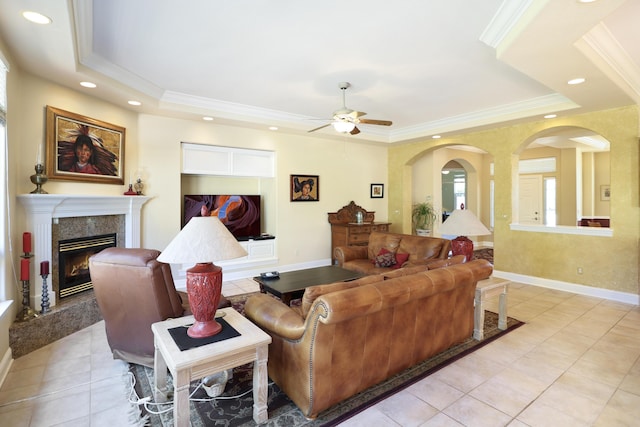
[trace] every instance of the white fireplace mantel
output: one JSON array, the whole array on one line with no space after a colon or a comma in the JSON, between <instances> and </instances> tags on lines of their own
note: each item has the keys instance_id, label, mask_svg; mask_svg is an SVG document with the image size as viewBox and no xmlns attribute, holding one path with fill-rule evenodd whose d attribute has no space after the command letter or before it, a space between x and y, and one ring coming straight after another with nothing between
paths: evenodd
<instances>
[{"instance_id":1,"label":"white fireplace mantel","mask_svg":"<svg viewBox=\"0 0 640 427\"><path fill-rule=\"evenodd\" d=\"M125 215L125 246L135 248L140 247L141 231L140 224L141 208L151 198L144 196L110 196L86 195L35 194L25 194L16 196L26 210L26 230L32 233L33 243L32 248L33 252L32 265L39 266L41 261L48 261L52 259L52 222L56 218L80 217L110 215ZM42 294L42 280L40 276L36 275L35 283L31 293L32 307L39 307ZM48 283L50 303L55 306L55 299L51 287L51 279Z\"/></svg>"}]
</instances>

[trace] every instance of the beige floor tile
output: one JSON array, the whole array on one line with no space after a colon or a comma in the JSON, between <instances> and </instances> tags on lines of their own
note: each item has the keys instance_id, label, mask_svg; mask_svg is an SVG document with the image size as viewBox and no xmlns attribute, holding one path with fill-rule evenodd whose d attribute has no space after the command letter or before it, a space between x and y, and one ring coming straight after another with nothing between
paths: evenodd
<instances>
[{"instance_id":1,"label":"beige floor tile","mask_svg":"<svg viewBox=\"0 0 640 427\"><path fill-rule=\"evenodd\" d=\"M79 418L90 416L90 393L86 390L74 394L70 394L54 399L39 402L34 406L32 422L33 426L51 426L59 424L66 423Z\"/></svg>"},{"instance_id":2,"label":"beige floor tile","mask_svg":"<svg viewBox=\"0 0 640 427\"><path fill-rule=\"evenodd\" d=\"M640 396L620 390L618 390L602 412L594 424L594 426L599 427L624 426L637 426L640 419Z\"/></svg>"},{"instance_id":3,"label":"beige floor tile","mask_svg":"<svg viewBox=\"0 0 640 427\"><path fill-rule=\"evenodd\" d=\"M563 411L554 408L538 401L535 401L520 414L516 419L528 426L535 427L588 427L589 424L568 415Z\"/></svg>"},{"instance_id":4,"label":"beige floor tile","mask_svg":"<svg viewBox=\"0 0 640 427\"><path fill-rule=\"evenodd\" d=\"M373 426L380 427L398 427L398 424L386 416L381 410L374 406L341 423L340 426L345 427L369 427Z\"/></svg>"},{"instance_id":5,"label":"beige floor tile","mask_svg":"<svg viewBox=\"0 0 640 427\"><path fill-rule=\"evenodd\" d=\"M625 376L625 373L614 371L616 370L608 368L593 362L582 359L576 362L569 370L568 372L610 385L610 386L617 387L621 384Z\"/></svg>"},{"instance_id":6,"label":"beige floor tile","mask_svg":"<svg viewBox=\"0 0 640 427\"><path fill-rule=\"evenodd\" d=\"M494 377L470 392L469 395L482 402L512 417L516 416L530 403L538 396L536 395L529 397L523 394L519 390L509 387L505 387L504 382L497 377Z\"/></svg>"},{"instance_id":7,"label":"beige floor tile","mask_svg":"<svg viewBox=\"0 0 640 427\"><path fill-rule=\"evenodd\" d=\"M640 374L636 373L630 373L625 376L619 388L624 391L640 396Z\"/></svg>"},{"instance_id":8,"label":"beige floor tile","mask_svg":"<svg viewBox=\"0 0 640 427\"><path fill-rule=\"evenodd\" d=\"M447 408L443 412L448 416L467 427L482 426L491 426L495 427L502 426L506 426L512 419L512 417L470 396L465 396Z\"/></svg>"},{"instance_id":9,"label":"beige floor tile","mask_svg":"<svg viewBox=\"0 0 640 427\"><path fill-rule=\"evenodd\" d=\"M28 408L14 408L10 410L2 411L0 407L0 421L3 426L12 427L29 427L32 414L32 409L27 407Z\"/></svg>"},{"instance_id":10,"label":"beige floor tile","mask_svg":"<svg viewBox=\"0 0 640 427\"><path fill-rule=\"evenodd\" d=\"M436 415L439 411L435 408L413 395L404 389L381 402L375 406L388 417L400 425L408 427L417 426Z\"/></svg>"},{"instance_id":11,"label":"beige floor tile","mask_svg":"<svg viewBox=\"0 0 640 427\"><path fill-rule=\"evenodd\" d=\"M447 415L443 413L438 413L433 417L419 426L422 427L464 427L463 425ZM371 426L375 426L377 424L371 424Z\"/></svg>"},{"instance_id":12,"label":"beige floor tile","mask_svg":"<svg viewBox=\"0 0 640 427\"><path fill-rule=\"evenodd\" d=\"M454 364L452 364L431 375L436 379L464 393L467 393L479 385L486 380L482 376L475 374L467 369Z\"/></svg>"},{"instance_id":13,"label":"beige floor tile","mask_svg":"<svg viewBox=\"0 0 640 427\"><path fill-rule=\"evenodd\" d=\"M406 390L430 405L439 410L442 410L450 405L457 400L464 396L464 393L453 387L436 379L432 375L407 388Z\"/></svg>"},{"instance_id":14,"label":"beige floor tile","mask_svg":"<svg viewBox=\"0 0 640 427\"><path fill-rule=\"evenodd\" d=\"M571 372L567 372L560 377L556 383L557 384L565 386L570 392L584 396L599 404L603 405L607 403L616 390L615 387L577 375Z\"/></svg>"},{"instance_id":15,"label":"beige floor tile","mask_svg":"<svg viewBox=\"0 0 640 427\"><path fill-rule=\"evenodd\" d=\"M605 402L599 402L576 392L574 387L559 383L553 383L536 401L537 404L542 404L556 409L571 417L587 424L593 423L605 406Z\"/></svg>"}]
</instances>

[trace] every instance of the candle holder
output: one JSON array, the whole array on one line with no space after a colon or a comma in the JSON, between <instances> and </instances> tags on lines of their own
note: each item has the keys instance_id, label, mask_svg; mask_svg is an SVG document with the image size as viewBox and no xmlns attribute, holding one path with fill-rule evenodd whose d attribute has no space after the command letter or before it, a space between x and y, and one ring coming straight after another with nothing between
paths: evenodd
<instances>
[{"instance_id":1,"label":"candle holder","mask_svg":"<svg viewBox=\"0 0 640 427\"><path fill-rule=\"evenodd\" d=\"M31 182L36 185L36 189L31 192L31 194L49 194L41 188L48 181L48 177L44 172L44 165L39 163L35 165L35 170L36 174L30 176Z\"/></svg>"},{"instance_id":2,"label":"candle holder","mask_svg":"<svg viewBox=\"0 0 640 427\"><path fill-rule=\"evenodd\" d=\"M133 190L132 184L129 184L128 190L123 194L126 195L135 195L139 194L137 192Z\"/></svg>"},{"instance_id":3,"label":"candle holder","mask_svg":"<svg viewBox=\"0 0 640 427\"><path fill-rule=\"evenodd\" d=\"M43 274L41 275L42 279L42 292L41 305L41 309L40 313L45 314L50 311L50 304L48 294L47 280L48 274Z\"/></svg>"},{"instance_id":4,"label":"candle holder","mask_svg":"<svg viewBox=\"0 0 640 427\"><path fill-rule=\"evenodd\" d=\"M30 304L30 282L27 277L27 280L22 280L22 291L23 297L22 304L23 306L21 311L17 314L16 321L25 321L29 320L38 316L35 311L31 309ZM32 255L26 252L20 257L24 259L28 259L32 257Z\"/></svg>"}]
</instances>

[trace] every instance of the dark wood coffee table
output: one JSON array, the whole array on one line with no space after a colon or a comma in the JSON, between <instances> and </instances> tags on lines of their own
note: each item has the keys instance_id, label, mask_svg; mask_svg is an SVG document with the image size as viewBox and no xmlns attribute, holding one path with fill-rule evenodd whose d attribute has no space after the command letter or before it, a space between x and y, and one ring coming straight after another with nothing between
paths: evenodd
<instances>
[{"instance_id":1,"label":"dark wood coffee table","mask_svg":"<svg viewBox=\"0 0 640 427\"><path fill-rule=\"evenodd\" d=\"M363 274L341 268L337 266L325 266L314 268L281 273L278 278L272 278L268 279L257 276L252 279L259 283L261 292L266 293L270 293L280 298L284 304L289 304L291 300L302 297L304 291L307 287L322 284L327 284L340 281L350 281L362 277Z\"/></svg>"}]
</instances>

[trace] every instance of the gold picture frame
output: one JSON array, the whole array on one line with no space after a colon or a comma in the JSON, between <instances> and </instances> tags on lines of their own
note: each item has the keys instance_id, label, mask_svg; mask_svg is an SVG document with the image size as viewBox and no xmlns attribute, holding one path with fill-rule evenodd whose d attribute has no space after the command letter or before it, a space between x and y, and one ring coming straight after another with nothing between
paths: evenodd
<instances>
[{"instance_id":1,"label":"gold picture frame","mask_svg":"<svg viewBox=\"0 0 640 427\"><path fill-rule=\"evenodd\" d=\"M102 121L52 107L46 106L46 173L50 179L124 185L124 166L125 128Z\"/></svg>"}]
</instances>

